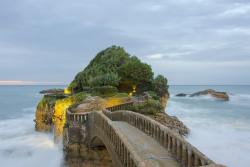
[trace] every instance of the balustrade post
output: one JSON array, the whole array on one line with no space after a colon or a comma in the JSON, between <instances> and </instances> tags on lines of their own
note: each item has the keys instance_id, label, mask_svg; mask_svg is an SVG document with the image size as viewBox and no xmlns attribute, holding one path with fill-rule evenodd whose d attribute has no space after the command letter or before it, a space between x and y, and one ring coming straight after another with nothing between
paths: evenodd
<instances>
[{"instance_id":1,"label":"balustrade post","mask_svg":"<svg viewBox=\"0 0 250 167\"><path fill-rule=\"evenodd\" d=\"M176 157L176 140L174 136L172 139L172 152L175 157Z\"/></svg>"},{"instance_id":2,"label":"balustrade post","mask_svg":"<svg viewBox=\"0 0 250 167\"><path fill-rule=\"evenodd\" d=\"M169 134L168 136L168 149L171 153L171 146L172 138Z\"/></svg>"},{"instance_id":3,"label":"balustrade post","mask_svg":"<svg viewBox=\"0 0 250 167\"><path fill-rule=\"evenodd\" d=\"M180 160L181 160L181 146L180 148L181 144L180 142L177 138L177 159Z\"/></svg>"},{"instance_id":4,"label":"balustrade post","mask_svg":"<svg viewBox=\"0 0 250 167\"><path fill-rule=\"evenodd\" d=\"M187 151L188 155L188 167L193 167L193 162L192 155L192 151L189 147Z\"/></svg>"},{"instance_id":5,"label":"balustrade post","mask_svg":"<svg viewBox=\"0 0 250 167\"><path fill-rule=\"evenodd\" d=\"M200 164L198 155L194 154L194 167L199 167Z\"/></svg>"},{"instance_id":6,"label":"balustrade post","mask_svg":"<svg viewBox=\"0 0 250 167\"><path fill-rule=\"evenodd\" d=\"M183 143L182 146L182 158L181 163L182 161L182 166L187 166L187 150L185 145Z\"/></svg>"}]
</instances>

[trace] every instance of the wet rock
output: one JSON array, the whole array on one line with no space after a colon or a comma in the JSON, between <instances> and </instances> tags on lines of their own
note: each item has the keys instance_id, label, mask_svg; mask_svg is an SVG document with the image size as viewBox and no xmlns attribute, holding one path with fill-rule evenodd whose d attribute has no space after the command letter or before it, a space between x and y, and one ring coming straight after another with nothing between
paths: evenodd
<instances>
[{"instance_id":1,"label":"wet rock","mask_svg":"<svg viewBox=\"0 0 250 167\"><path fill-rule=\"evenodd\" d=\"M167 103L169 96L168 94L164 94L164 95L160 97L160 102L162 107L165 109L167 105Z\"/></svg>"},{"instance_id":2,"label":"wet rock","mask_svg":"<svg viewBox=\"0 0 250 167\"><path fill-rule=\"evenodd\" d=\"M219 92L212 89L208 89L206 90L197 92L190 95L190 97L200 96L205 95L210 95L215 98L221 100L225 101L229 101L229 97L227 93L225 92Z\"/></svg>"},{"instance_id":3,"label":"wet rock","mask_svg":"<svg viewBox=\"0 0 250 167\"><path fill-rule=\"evenodd\" d=\"M168 114L161 112L163 113L158 113L155 115L150 115L151 118L164 125L175 131L180 134L180 135L185 136L189 134L189 129L185 126L183 122L181 122L178 118L173 116L169 116Z\"/></svg>"},{"instance_id":4,"label":"wet rock","mask_svg":"<svg viewBox=\"0 0 250 167\"><path fill-rule=\"evenodd\" d=\"M64 94L64 89L46 89L48 90L43 90L38 93L42 94Z\"/></svg>"}]
</instances>

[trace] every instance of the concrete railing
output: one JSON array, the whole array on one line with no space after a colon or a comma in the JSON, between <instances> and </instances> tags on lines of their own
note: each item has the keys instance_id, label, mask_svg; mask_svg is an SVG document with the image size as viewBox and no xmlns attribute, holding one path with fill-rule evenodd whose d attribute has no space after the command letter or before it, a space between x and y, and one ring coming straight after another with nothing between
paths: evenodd
<instances>
[{"instance_id":1,"label":"concrete railing","mask_svg":"<svg viewBox=\"0 0 250 167\"><path fill-rule=\"evenodd\" d=\"M95 112L91 113L94 117L93 122L94 125L92 127L94 126L98 129L93 129L100 134L97 135L101 136L107 140L108 140L109 146L110 147L112 147L114 152L119 157L120 161L124 167L146 167L146 165L143 161L135 152L133 148L126 139L121 132L114 128L112 121L108 118L101 112Z\"/></svg>"},{"instance_id":2,"label":"concrete railing","mask_svg":"<svg viewBox=\"0 0 250 167\"><path fill-rule=\"evenodd\" d=\"M153 138L167 150L172 153L176 160L180 162L183 167L196 167L208 165L215 164L213 161L208 158L178 134L167 127L144 115L130 111L125 111L129 106L133 105L134 102L124 103L124 104L108 108L103 110L103 112L72 113L69 111L67 111L67 123L71 125L88 125L87 127L88 131L98 133L99 136L101 136L102 140L108 141L108 147L113 148L113 150L118 157L123 166L134 167L142 167L146 166L135 152L133 148L126 139L121 132L114 128L112 121L124 121L137 128L146 134ZM93 138L90 135L89 138Z\"/></svg>"},{"instance_id":3,"label":"concrete railing","mask_svg":"<svg viewBox=\"0 0 250 167\"><path fill-rule=\"evenodd\" d=\"M72 113L69 111L67 111L66 116L66 122L70 125L81 125L87 122L88 118L88 114L91 112L79 113Z\"/></svg>"},{"instance_id":4,"label":"concrete railing","mask_svg":"<svg viewBox=\"0 0 250 167\"><path fill-rule=\"evenodd\" d=\"M194 147L178 134L171 130L167 127L141 114L130 111L122 111L110 112L109 110L105 109L104 108L103 113L112 120L115 121L124 121L137 128L153 138L172 154L182 165L184 167L197 167L212 164L214 164L214 162L208 158Z\"/></svg>"},{"instance_id":5,"label":"concrete railing","mask_svg":"<svg viewBox=\"0 0 250 167\"><path fill-rule=\"evenodd\" d=\"M77 126L86 125L88 131L90 132L88 138L91 140L95 135L93 134L97 133L99 138L100 136L103 141L107 141L106 146L107 147L112 148L112 152L114 152L116 157L117 155L119 158L120 163L125 167L146 167L145 163L143 161L135 152L133 148L126 139L121 132L114 128L112 121L106 116L101 112L93 111L94 112L78 113L72 113L68 110L66 116L67 122L68 124L72 126L77 125Z\"/></svg>"},{"instance_id":6,"label":"concrete railing","mask_svg":"<svg viewBox=\"0 0 250 167\"><path fill-rule=\"evenodd\" d=\"M112 112L114 111L121 110L127 110L129 106L130 107L133 106L134 102L128 102L126 103L125 103L114 106L106 108L108 110Z\"/></svg>"}]
</instances>

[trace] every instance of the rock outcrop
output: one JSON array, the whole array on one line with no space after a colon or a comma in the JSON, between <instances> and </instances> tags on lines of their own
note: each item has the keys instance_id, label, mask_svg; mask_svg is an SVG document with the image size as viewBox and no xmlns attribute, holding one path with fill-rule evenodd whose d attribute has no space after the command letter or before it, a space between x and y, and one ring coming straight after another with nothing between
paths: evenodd
<instances>
[{"instance_id":1,"label":"rock outcrop","mask_svg":"<svg viewBox=\"0 0 250 167\"><path fill-rule=\"evenodd\" d=\"M35 128L37 131L44 132L52 131L53 127L53 120L52 122L54 111L54 107L56 99L56 98L52 96L47 96L47 95L43 97L37 106L37 108L35 116Z\"/></svg>"},{"instance_id":2,"label":"rock outcrop","mask_svg":"<svg viewBox=\"0 0 250 167\"><path fill-rule=\"evenodd\" d=\"M169 115L163 112L159 113L158 113L154 115L150 115L151 118L160 123L168 127L174 131L178 133L183 136L185 136L189 134L189 130L178 118L173 116L169 116Z\"/></svg>"},{"instance_id":3,"label":"rock outcrop","mask_svg":"<svg viewBox=\"0 0 250 167\"><path fill-rule=\"evenodd\" d=\"M201 91L191 94L188 94L182 93L175 95L179 97L183 97L190 96L188 97L204 96L209 95L219 100L225 101L229 101L229 96L226 92L222 92L216 91L212 89L209 89Z\"/></svg>"},{"instance_id":4,"label":"rock outcrop","mask_svg":"<svg viewBox=\"0 0 250 167\"><path fill-rule=\"evenodd\" d=\"M190 97L200 96L205 95L211 95L211 96L220 100L227 101L229 101L229 97L227 93L225 92L219 92L212 89L208 89L206 90L197 92L190 95Z\"/></svg>"},{"instance_id":5,"label":"rock outcrop","mask_svg":"<svg viewBox=\"0 0 250 167\"><path fill-rule=\"evenodd\" d=\"M64 93L64 89L46 89L48 90L43 90L38 93L42 94L63 94Z\"/></svg>"},{"instance_id":6,"label":"rock outcrop","mask_svg":"<svg viewBox=\"0 0 250 167\"><path fill-rule=\"evenodd\" d=\"M167 103L169 96L168 94L164 94L164 95L160 97L160 102L163 108L165 109L167 105Z\"/></svg>"},{"instance_id":7,"label":"rock outcrop","mask_svg":"<svg viewBox=\"0 0 250 167\"><path fill-rule=\"evenodd\" d=\"M180 97L185 97L189 95L184 93L180 93L175 96Z\"/></svg>"}]
</instances>

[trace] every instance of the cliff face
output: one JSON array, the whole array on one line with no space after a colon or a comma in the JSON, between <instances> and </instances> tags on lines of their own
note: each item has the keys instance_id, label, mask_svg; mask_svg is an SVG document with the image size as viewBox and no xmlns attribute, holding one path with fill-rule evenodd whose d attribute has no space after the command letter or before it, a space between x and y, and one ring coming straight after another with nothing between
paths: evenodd
<instances>
[{"instance_id":1,"label":"cliff face","mask_svg":"<svg viewBox=\"0 0 250 167\"><path fill-rule=\"evenodd\" d=\"M53 121L52 122L53 117L55 101L56 101L56 98L51 96L44 96L39 103L37 107L35 118L35 129L38 131L45 132L52 131Z\"/></svg>"},{"instance_id":2,"label":"cliff face","mask_svg":"<svg viewBox=\"0 0 250 167\"><path fill-rule=\"evenodd\" d=\"M165 94L164 95L160 97L160 102L163 108L165 109L167 105L167 102L169 98L169 95L167 93Z\"/></svg>"}]
</instances>

